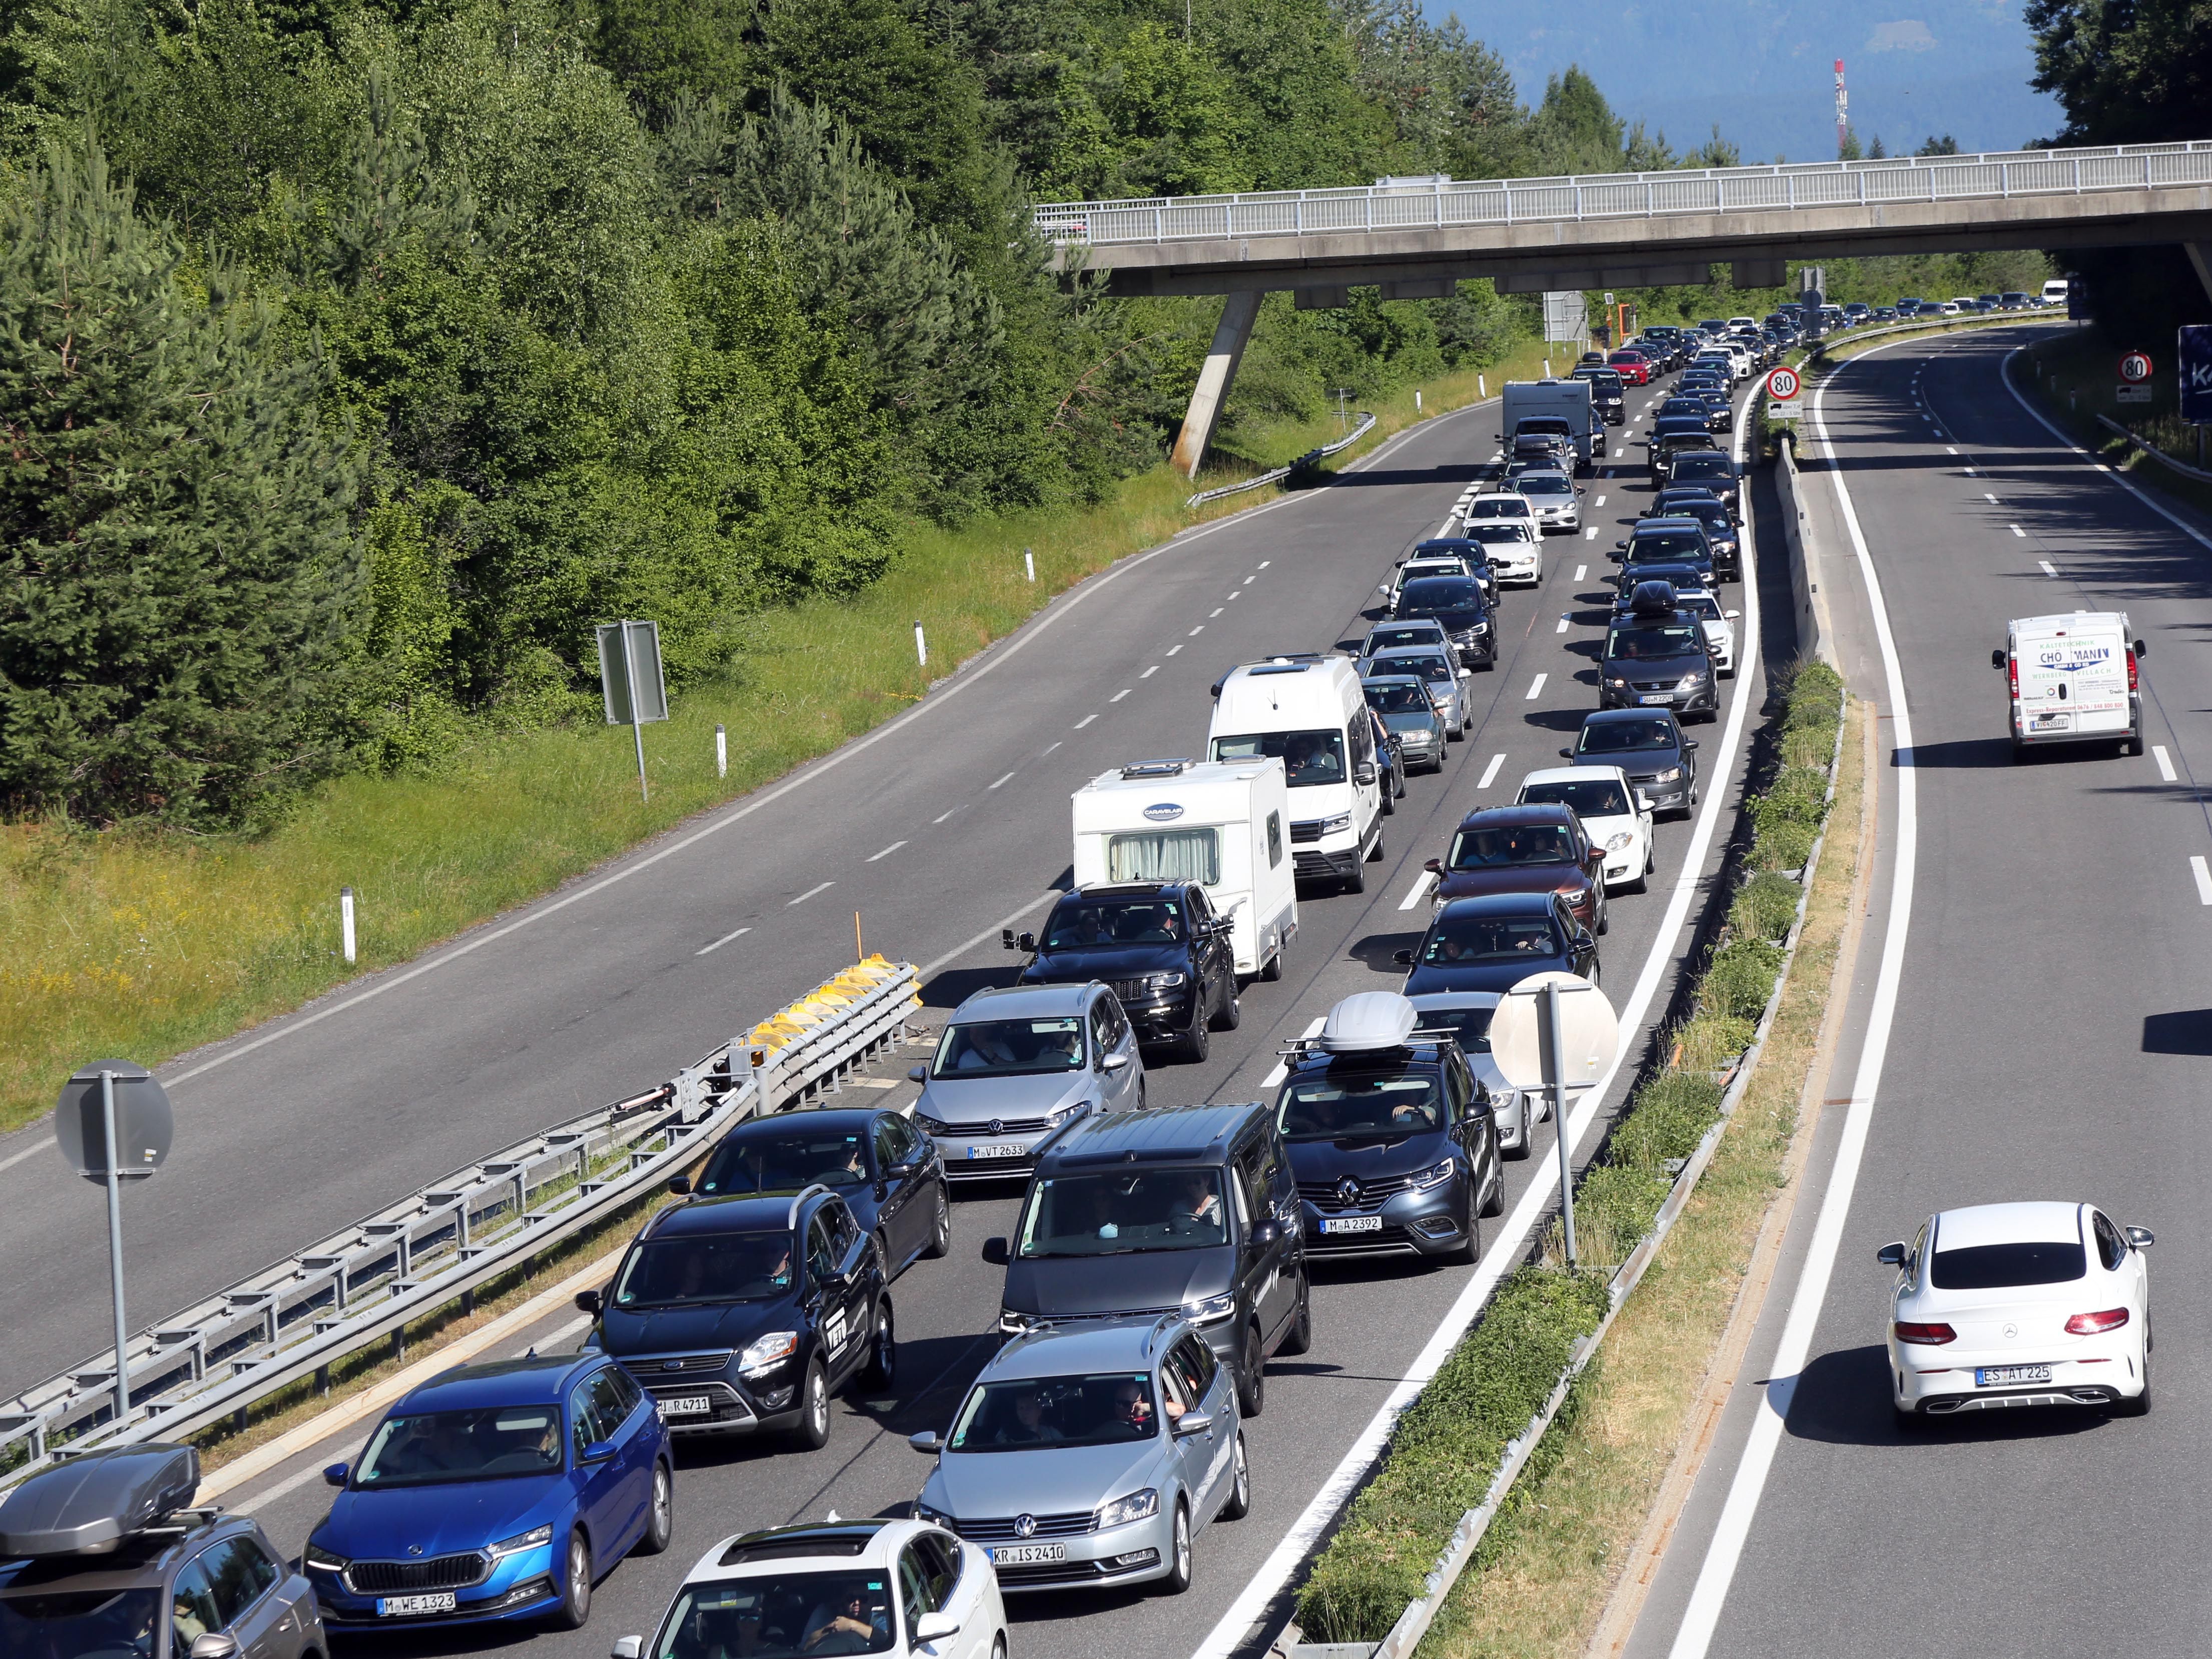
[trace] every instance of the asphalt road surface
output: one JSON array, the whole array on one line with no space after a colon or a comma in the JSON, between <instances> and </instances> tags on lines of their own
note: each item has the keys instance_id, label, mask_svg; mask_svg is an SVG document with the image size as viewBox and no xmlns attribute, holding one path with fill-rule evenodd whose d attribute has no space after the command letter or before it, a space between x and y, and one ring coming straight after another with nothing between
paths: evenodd
<instances>
[{"instance_id":1,"label":"asphalt road surface","mask_svg":"<svg viewBox=\"0 0 2212 1659\"><path fill-rule=\"evenodd\" d=\"M2157 511L2045 427L2007 390L2003 362L2031 330L1897 345L1845 368L1826 398L1826 421L1886 606L1911 729L1900 756L1864 580L1830 564L1854 686L1882 706L1882 872L1819 1149L1776 1285L1710 1457L1627 1651L1639 1656L1939 1651L2014 1655L2201 1653L2212 1596L2199 1557L2212 1512L2205 1484L2208 1236L2198 1222L2211 1170L2200 1093L2212 1042L2212 883L2202 774L2212 779L2212 543ZM2160 1236L2151 1257L2156 1406L2146 1419L2111 1419L2092 1410L1972 1413L1900 1432L1887 1406L1882 1336L1891 1275L1874 1253L1949 1206L2034 1198L2090 1200ZM2147 756L2082 747L2011 760L2002 677L1989 665L2009 617L2075 610L2125 610L2145 641ZM1876 992L1899 845L1911 842L1909 913L1894 987L1895 1008L1830 1279L1805 1293L1812 1336L1802 1371L1771 1364L1808 1249ZM1764 1480L1747 1458L1763 1386L1781 1423ZM1898 822L1902 768L1912 769L1911 824ZM1832 481L1808 474L1809 491L1833 501Z\"/></svg>"},{"instance_id":2,"label":"asphalt road surface","mask_svg":"<svg viewBox=\"0 0 2212 1659\"><path fill-rule=\"evenodd\" d=\"M332 997L327 1018L284 1022L178 1066L179 1148L162 1177L127 1196L137 1308L175 1306L520 1133L653 1082L845 960L853 909L863 910L871 944L924 964L933 1010L1012 974L997 928L1040 909L1067 869L1069 792L1114 763L1204 750L1211 682L1233 662L1353 638L1391 562L1437 526L1495 447L1490 407L1423 424L1332 485L1181 538L1078 588L878 734L572 887L569 901L503 918L481 947L367 982L392 988L365 1003ZM1208 1063L1153 1070L1152 1101L1259 1097L1279 1048L1352 991L1397 985L1390 952L1415 940L1428 909L1419 870L1466 810L1509 800L1524 773L1549 764L1593 705L1604 555L1648 490L1635 477L1588 480L1589 535L1553 538L1541 586L1506 592L1500 663L1474 681L1478 721L1441 776L1413 779L1362 896L1308 893L1284 981L1248 988L1240 1030L1218 1036ZM841 1401L830 1447L804 1455L762 1441L682 1446L675 1548L615 1570L583 1634L514 1633L550 1654L603 1654L611 1636L652 1628L684 1569L714 1540L749 1526L899 1510L927 1472L904 1436L945 1424L961 1391L994 1346L1000 1275L976 1257L981 1237L1008 1230L1016 1190L959 1198L951 1260L918 1265L894 1286L902 1348L896 1394ZM1267 1413L1250 1428L1256 1511L1201 1535L1190 1596L1018 1600L1017 1650L1073 1655L1187 1650L1246 1583L1437 1328L1472 1269L1388 1265L1316 1269L1315 1348L1271 1368ZM15 1386L97 1349L105 1306L98 1211L33 1158L0 1172L10 1279L0 1291ZM1616 898L1601 960L1617 1000L1650 958L1668 966L1689 935L1656 936L1692 825L1663 823L1651 895ZM229 1497L295 1550L326 1506L313 1470L358 1449L359 1429ZM1511 1200L1548 1170L1547 1130L1533 1159L1508 1165ZM564 1315L515 1346L577 1342L581 1325ZM1705 782L1708 801L1733 799L1741 753ZM499 1644L495 1635L416 1638L441 1652ZM1708 763L1721 759L1723 722L1698 728ZM1764 696L1757 672L1728 684L1730 698ZM1787 628L1786 583L1762 611ZM903 1104L913 1091L898 1082L874 1097Z\"/></svg>"}]
</instances>

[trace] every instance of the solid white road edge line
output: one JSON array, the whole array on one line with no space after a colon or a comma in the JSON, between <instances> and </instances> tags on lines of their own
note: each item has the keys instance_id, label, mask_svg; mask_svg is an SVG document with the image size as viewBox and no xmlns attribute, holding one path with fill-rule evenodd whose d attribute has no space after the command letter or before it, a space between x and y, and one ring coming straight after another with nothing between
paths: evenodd
<instances>
[{"instance_id":1,"label":"solid white road edge line","mask_svg":"<svg viewBox=\"0 0 2212 1659\"><path fill-rule=\"evenodd\" d=\"M1474 1321L1497 1284L1517 1261L1557 1190L1557 1158L1547 1158L1547 1176L1532 1182L1500 1228L1430 1340L1257 1571L1196 1650L1192 1659L1226 1659L1238 1649L1367 1474L1398 1419ZM1690 913L1726 791L1708 790L1666 910L1620 1021L1624 1036L1639 1034ZM1741 690L1756 668L1760 631L1756 580L1744 584L1745 635L1749 645L1712 776L1732 776L1752 699ZM1609 1069L1574 1109L1565 1129L1571 1159L1594 1122L1601 1103L1634 1043L1626 1039ZM1741 459L1741 416L1735 448Z\"/></svg>"},{"instance_id":2,"label":"solid white road edge line","mask_svg":"<svg viewBox=\"0 0 2212 1659\"><path fill-rule=\"evenodd\" d=\"M1917 774L1911 763L1912 735L1901 669L1881 584L1825 423L1826 392L1849 366L1875 354L1870 350L1821 382L1812 410L1844 523L1867 587L1883 666L1897 766L1898 829L1891 899L1876 984L1844 1127L1819 1215L1748 1438L1670 1653L1670 1659L1703 1659L1710 1646L1780 1441L1791 1398L1809 1352L1846 1224L1884 1065L1897 1001L1911 915L1917 847Z\"/></svg>"}]
</instances>

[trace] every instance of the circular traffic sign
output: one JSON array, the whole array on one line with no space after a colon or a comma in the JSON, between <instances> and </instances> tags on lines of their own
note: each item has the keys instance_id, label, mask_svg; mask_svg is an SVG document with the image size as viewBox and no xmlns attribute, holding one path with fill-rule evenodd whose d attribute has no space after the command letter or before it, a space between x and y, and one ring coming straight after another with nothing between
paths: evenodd
<instances>
[{"instance_id":1,"label":"circular traffic sign","mask_svg":"<svg viewBox=\"0 0 2212 1659\"><path fill-rule=\"evenodd\" d=\"M1550 984L1560 989L1560 1018L1569 1089L1591 1087L1605 1074L1618 1050L1620 1036L1617 1016L1600 988L1577 975L1556 971L1530 975L1511 988L1495 1009L1488 1032L1492 1061L1515 1089L1535 1089L1544 1085L1540 1027L1542 1014L1540 994Z\"/></svg>"},{"instance_id":2,"label":"circular traffic sign","mask_svg":"<svg viewBox=\"0 0 2212 1659\"><path fill-rule=\"evenodd\" d=\"M2146 353L2137 350L2128 353L2120 359L2118 371L2121 380L2130 385L2142 383L2149 380L2154 374L2154 364Z\"/></svg>"},{"instance_id":3,"label":"circular traffic sign","mask_svg":"<svg viewBox=\"0 0 2212 1659\"><path fill-rule=\"evenodd\" d=\"M1778 367L1771 371L1767 380L1767 390L1770 397L1778 400L1792 399L1797 396L1801 386L1800 378L1796 370L1787 367Z\"/></svg>"},{"instance_id":4,"label":"circular traffic sign","mask_svg":"<svg viewBox=\"0 0 2212 1659\"><path fill-rule=\"evenodd\" d=\"M87 1179L104 1185L109 1167L102 1086L102 1072L111 1074L118 1154L113 1161L117 1175L125 1180L149 1177L164 1163L173 1143L173 1113L164 1089L145 1067L124 1060L100 1060L79 1067L64 1085L57 1105L55 1138L65 1164Z\"/></svg>"}]
</instances>

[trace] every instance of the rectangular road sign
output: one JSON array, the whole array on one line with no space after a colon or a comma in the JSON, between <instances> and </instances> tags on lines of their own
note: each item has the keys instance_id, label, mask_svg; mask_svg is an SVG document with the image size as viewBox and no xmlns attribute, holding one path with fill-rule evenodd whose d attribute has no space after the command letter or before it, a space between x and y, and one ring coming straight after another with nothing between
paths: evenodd
<instances>
[{"instance_id":1,"label":"rectangular road sign","mask_svg":"<svg viewBox=\"0 0 2212 1659\"><path fill-rule=\"evenodd\" d=\"M2178 330L2177 356L2180 416L2185 421L2203 423L2212 422L2212 325L2184 325Z\"/></svg>"},{"instance_id":2,"label":"rectangular road sign","mask_svg":"<svg viewBox=\"0 0 2212 1659\"><path fill-rule=\"evenodd\" d=\"M2116 386L2116 402L2122 404L2149 404L2152 400L2152 387L2147 384L2136 385L2120 384Z\"/></svg>"},{"instance_id":3,"label":"rectangular road sign","mask_svg":"<svg viewBox=\"0 0 2212 1659\"><path fill-rule=\"evenodd\" d=\"M629 621L598 626L597 632L606 723L619 725L665 721L668 713L657 622ZM632 706L632 687L635 687L635 710Z\"/></svg>"}]
</instances>

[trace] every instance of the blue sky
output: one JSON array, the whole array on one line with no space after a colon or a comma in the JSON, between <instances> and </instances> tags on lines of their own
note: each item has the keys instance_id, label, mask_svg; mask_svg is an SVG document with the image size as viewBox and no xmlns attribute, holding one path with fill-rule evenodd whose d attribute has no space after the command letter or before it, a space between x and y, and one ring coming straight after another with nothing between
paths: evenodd
<instances>
[{"instance_id":1,"label":"blue sky","mask_svg":"<svg viewBox=\"0 0 2212 1659\"><path fill-rule=\"evenodd\" d=\"M1679 150L1703 143L1715 121L1750 161L1833 159L1832 60L1845 59L1852 123L1864 143L1879 134L1892 151L1910 150L1931 134L1953 133L1965 150L2010 149L2057 131L2062 118L2055 100L2031 91L2032 43L2018 0L1877 0L1873 5L1802 0L1552 0L1535 7L1425 0L1432 18L1456 12L1467 31L1502 53L1526 102L1540 100L1547 76L1577 62L1593 76L1618 113L1662 131Z\"/></svg>"}]
</instances>

